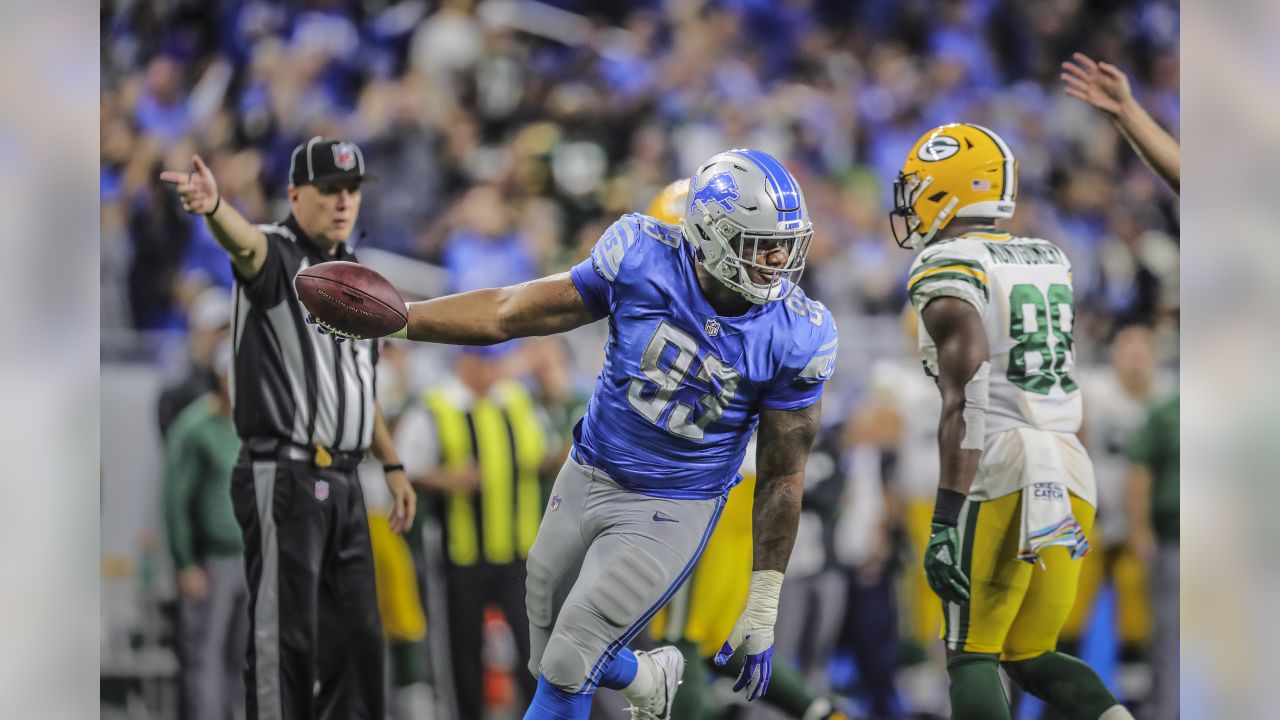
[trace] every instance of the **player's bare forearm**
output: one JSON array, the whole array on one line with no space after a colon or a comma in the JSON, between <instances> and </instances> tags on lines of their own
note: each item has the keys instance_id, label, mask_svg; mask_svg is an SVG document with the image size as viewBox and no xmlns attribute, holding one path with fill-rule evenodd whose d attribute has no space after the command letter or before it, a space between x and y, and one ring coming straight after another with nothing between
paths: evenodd
<instances>
[{"instance_id":1,"label":"player's bare forearm","mask_svg":"<svg viewBox=\"0 0 1280 720\"><path fill-rule=\"evenodd\" d=\"M965 436L969 428L964 415L966 407L966 388L989 357L989 346L981 318L976 309L966 301L951 297L940 297L929 302L922 314L926 330L937 346L939 375L938 386L943 400L938 432L940 469L939 488L967 494L976 474L981 456L981 449L965 449Z\"/></svg>"},{"instance_id":2,"label":"player's bare forearm","mask_svg":"<svg viewBox=\"0 0 1280 720\"><path fill-rule=\"evenodd\" d=\"M753 505L753 571L770 570L785 572L796 536L804 484L804 469L819 426L821 401L809 407L790 411L762 409L760 416L757 458L757 481Z\"/></svg>"},{"instance_id":3,"label":"player's bare forearm","mask_svg":"<svg viewBox=\"0 0 1280 720\"><path fill-rule=\"evenodd\" d=\"M1146 110L1135 100L1130 97L1121 107L1115 119L1116 124L1139 155L1176 193L1180 192L1180 148L1178 142L1154 120Z\"/></svg>"},{"instance_id":4,"label":"player's bare forearm","mask_svg":"<svg viewBox=\"0 0 1280 720\"><path fill-rule=\"evenodd\" d=\"M556 334L587 324L594 320L567 272L508 287L477 290L410 304L407 336L410 340L463 345L491 345L515 338Z\"/></svg>"}]
</instances>

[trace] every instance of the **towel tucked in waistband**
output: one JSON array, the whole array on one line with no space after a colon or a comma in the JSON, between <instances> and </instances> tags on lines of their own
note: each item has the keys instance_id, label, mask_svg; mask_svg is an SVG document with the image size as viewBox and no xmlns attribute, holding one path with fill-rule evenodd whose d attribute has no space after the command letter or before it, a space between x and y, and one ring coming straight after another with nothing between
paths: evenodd
<instances>
[{"instance_id":1,"label":"towel tucked in waistband","mask_svg":"<svg viewBox=\"0 0 1280 720\"><path fill-rule=\"evenodd\" d=\"M1089 544L1073 513L1069 493L1063 484L1050 482L1038 482L1023 488L1018 558L1034 565L1043 549L1054 546L1063 546L1069 550L1073 559L1083 556L1089 549Z\"/></svg>"}]
</instances>

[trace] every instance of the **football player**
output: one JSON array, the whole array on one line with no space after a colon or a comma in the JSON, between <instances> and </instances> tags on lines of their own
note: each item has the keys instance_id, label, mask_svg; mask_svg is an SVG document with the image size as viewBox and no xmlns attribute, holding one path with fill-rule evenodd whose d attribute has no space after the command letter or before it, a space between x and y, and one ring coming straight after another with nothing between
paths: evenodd
<instances>
[{"instance_id":1,"label":"football player","mask_svg":"<svg viewBox=\"0 0 1280 720\"><path fill-rule=\"evenodd\" d=\"M691 178L690 197L679 227L639 214L624 215L602 236L586 260L566 272L511 287L479 290L411 304L408 327L396 334L416 341L484 345L519 337L560 333L608 316L609 336L602 370L528 557L526 594L532 641L530 671L538 675L538 690L525 718L586 718L596 686L620 689L636 718L667 718L685 663L675 647L633 653L626 646L686 580L713 531L730 488L736 484L749 439L758 428L757 478L753 506L753 567L746 605L716 660L723 663L740 647L747 658L735 686L751 701L765 692L771 675L772 641L780 588L796 532L807 456L817 431L823 387L834 367L838 337L829 311L797 287L813 231L799 184L782 164L764 152L740 148L711 156Z\"/></svg>"},{"instance_id":2,"label":"football player","mask_svg":"<svg viewBox=\"0 0 1280 720\"><path fill-rule=\"evenodd\" d=\"M692 575L654 619L649 629L654 639L674 644L692 666L686 666L683 685L673 708L672 717L678 720L700 720L717 715L717 710L705 670L736 678L744 659L739 653L720 665L714 661L737 616L746 605L752 561L752 501L756 480L753 448L750 444L740 472L743 480L730 490L719 521ZM770 684L760 696L764 703L789 717L806 720L840 720L846 717L830 698L819 697L809 689L800 673L785 658L775 657ZM687 207L690 181L686 178L669 183L646 210L648 215L668 224L679 225Z\"/></svg>"},{"instance_id":3,"label":"football player","mask_svg":"<svg viewBox=\"0 0 1280 720\"><path fill-rule=\"evenodd\" d=\"M918 252L907 281L910 299L920 316L919 344L926 372L936 380L943 401L938 429L939 485L924 563L929 584L944 602L944 633L954 719L1007 720L1011 714L997 670L1001 664L1016 683L1072 720L1131 718L1089 666L1056 650L1057 637L1074 601L1080 565L1095 514L1095 482L1089 456L1076 436L1081 420L1080 389L1072 378L1074 305L1070 263L1061 249L1045 240L1012 236L997 225L1014 214L1018 167L1009 146L991 130L972 124L949 124L926 132L911 150L894 185L893 233L899 244Z\"/></svg>"}]
</instances>

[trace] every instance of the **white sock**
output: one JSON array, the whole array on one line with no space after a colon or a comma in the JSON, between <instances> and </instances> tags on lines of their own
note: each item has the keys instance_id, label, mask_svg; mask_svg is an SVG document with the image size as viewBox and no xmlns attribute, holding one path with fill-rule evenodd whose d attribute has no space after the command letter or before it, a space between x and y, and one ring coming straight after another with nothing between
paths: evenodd
<instances>
[{"instance_id":1,"label":"white sock","mask_svg":"<svg viewBox=\"0 0 1280 720\"><path fill-rule=\"evenodd\" d=\"M624 697L633 704L651 695L659 678L659 672L655 662L643 651L635 653L637 660L637 667L636 674L631 683L620 690Z\"/></svg>"},{"instance_id":2,"label":"white sock","mask_svg":"<svg viewBox=\"0 0 1280 720\"><path fill-rule=\"evenodd\" d=\"M1134 720L1132 714L1123 706L1118 704L1109 708L1099 716L1099 720Z\"/></svg>"}]
</instances>

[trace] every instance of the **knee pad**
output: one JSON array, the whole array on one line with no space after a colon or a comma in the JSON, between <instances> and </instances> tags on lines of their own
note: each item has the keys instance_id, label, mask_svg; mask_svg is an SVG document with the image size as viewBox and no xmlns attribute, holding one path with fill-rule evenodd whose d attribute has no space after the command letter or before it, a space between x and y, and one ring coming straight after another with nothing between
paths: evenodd
<instances>
[{"instance_id":1,"label":"knee pad","mask_svg":"<svg viewBox=\"0 0 1280 720\"><path fill-rule=\"evenodd\" d=\"M627 627L633 625L655 596L655 589L665 590L664 574L657 560L642 550L634 548L608 567L601 577L597 578L588 595L588 601L609 623L619 627Z\"/></svg>"},{"instance_id":2,"label":"knee pad","mask_svg":"<svg viewBox=\"0 0 1280 720\"><path fill-rule=\"evenodd\" d=\"M576 693L581 690L585 683L588 670L587 661L582 652L562 636L555 635L549 641L543 654L540 666L538 670L543 677L554 686L569 693Z\"/></svg>"},{"instance_id":3,"label":"knee pad","mask_svg":"<svg viewBox=\"0 0 1280 720\"><path fill-rule=\"evenodd\" d=\"M527 575L526 580L526 605L528 617L532 625L547 628L551 626L553 618L552 605L553 586L551 569L547 565L540 557L530 554L526 562Z\"/></svg>"}]
</instances>

